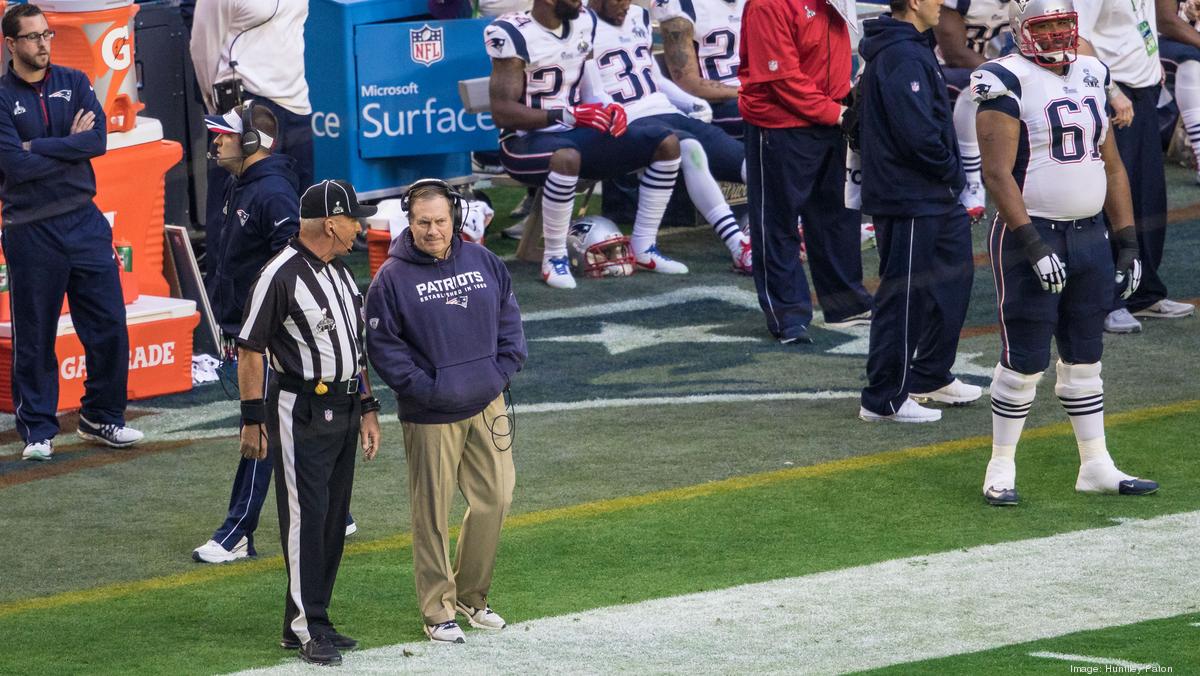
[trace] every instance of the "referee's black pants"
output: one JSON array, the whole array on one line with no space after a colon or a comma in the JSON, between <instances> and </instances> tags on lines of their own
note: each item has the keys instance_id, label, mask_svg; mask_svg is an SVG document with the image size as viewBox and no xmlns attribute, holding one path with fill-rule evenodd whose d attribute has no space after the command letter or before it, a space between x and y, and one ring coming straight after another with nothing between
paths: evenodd
<instances>
[{"instance_id":1,"label":"referee's black pants","mask_svg":"<svg viewBox=\"0 0 1200 676\"><path fill-rule=\"evenodd\" d=\"M1134 109L1134 117L1130 126L1123 128L1113 128L1116 143L1129 180L1136 231L1143 271L1140 286L1128 300L1122 299L1114 283L1114 309L1127 307L1130 312L1140 311L1167 297L1167 289L1158 272L1164 253L1167 222L1167 202L1164 162L1156 108L1161 86L1134 88L1121 84L1121 89L1130 100ZM1115 227L1125 227L1127 223L1116 223Z\"/></svg>"},{"instance_id":2,"label":"referee's black pants","mask_svg":"<svg viewBox=\"0 0 1200 676\"><path fill-rule=\"evenodd\" d=\"M281 540L288 577L283 634L283 638L297 638L302 643L329 633L333 627L328 615L328 608L343 550L361 419L360 394L297 392L282 389L277 379L273 379L268 389L267 422L269 453L277 471L276 490Z\"/></svg>"}]
</instances>

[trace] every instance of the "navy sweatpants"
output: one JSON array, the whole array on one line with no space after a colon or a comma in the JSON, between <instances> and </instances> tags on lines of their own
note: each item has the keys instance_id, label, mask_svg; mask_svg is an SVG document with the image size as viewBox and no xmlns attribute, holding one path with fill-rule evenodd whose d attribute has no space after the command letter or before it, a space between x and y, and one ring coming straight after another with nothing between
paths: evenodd
<instances>
[{"instance_id":1,"label":"navy sweatpants","mask_svg":"<svg viewBox=\"0 0 1200 676\"><path fill-rule=\"evenodd\" d=\"M871 310L872 298L862 284L859 211L844 208L844 191L846 146L838 127L775 129L762 128L747 123L745 137L750 228L753 256L753 278L770 333L780 339L792 338L809 327L813 314L809 285L799 259L800 241L797 219L803 217L807 252L817 296L827 321L834 322Z\"/></svg>"},{"instance_id":2,"label":"navy sweatpants","mask_svg":"<svg viewBox=\"0 0 1200 676\"><path fill-rule=\"evenodd\" d=\"M964 209L957 205L954 211L943 216L908 218L875 216L874 221L880 257L880 285L875 297L875 312L871 327L867 365L868 385L862 391L861 405L875 414L890 415L896 412L911 392L931 392L953 382L951 372L971 293L973 267L970 222Z\"/></svg>"},{"instance_id":3,"label":"navy sweatpants","mask_svg":"<svg viewBox=\"0 0 1200 676\"><path fill-rule=\"evenodd\" d=\"M12 390L18 433L27 444L53 438L59 430L56 413L59 394L58 361L54 348L64 295L68 298L75 331L85 349L86 377L80 413L94 424L125 424L129 351L125 309L114 250L111 225L93 203L70 212L38 222L8 225L0 232L10 275L10 296L13 338Z\"/></svg>"},{"instance_id":4,"label":"navy sweatpants","mask_svg":"<svg viewBox=\"0 0 1200 676\"><path fill-rule=\"evenodd\" d=\"M1167 290L1157 271L1162 261L1165 244L1167 204L1163 157L1156 107L1160 91L1159 85L1141 88L1131 88L1121 85L1121 89L1130 99L1134 108L1134 117L1131 126L1121 129L1114 128L1116 143L1129 179L1138 242L1143 269L1140 286L1128 300L1121 299L1114 283L1114 310L1125 306L1132 312L1142 310L1167 297ZM1113 224L1120 228L1128 224Z\"/></svg>"}]
</instances>

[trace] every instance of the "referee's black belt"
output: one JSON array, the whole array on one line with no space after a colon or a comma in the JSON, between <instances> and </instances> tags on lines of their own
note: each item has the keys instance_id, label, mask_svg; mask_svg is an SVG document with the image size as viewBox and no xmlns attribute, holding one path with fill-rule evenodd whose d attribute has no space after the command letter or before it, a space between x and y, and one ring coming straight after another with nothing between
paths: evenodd
<instances>
[{"instance_id":1,"label":"referee's black belt","mask_svg":"<svg viewBox=\"0 0 1200 676\"><path fill-rule=\"evenodd\" d=\"M296 393L314 393L320 395L330 394L335 395L351 395L360 392L360 380L358 376L342 381L333 381L329 382L317 380L307 380L276 372L275 377L281 389Z\"/></svg>"}]
</instances>

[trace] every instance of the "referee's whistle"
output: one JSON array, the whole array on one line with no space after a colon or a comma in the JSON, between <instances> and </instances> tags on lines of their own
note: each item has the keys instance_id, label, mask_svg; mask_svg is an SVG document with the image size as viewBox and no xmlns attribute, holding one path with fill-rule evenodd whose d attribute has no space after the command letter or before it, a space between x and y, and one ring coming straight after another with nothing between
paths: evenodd
<instances>
[{"instance_id":1,"label":"referee's whistle","mask_svg":"<svg viewBox=\"0 0 1200 676\"><path fill-rule=\"evenodd\" d=\"M314 390L317 395L323 395L327 393L329 388L324 382L320 382L315 386Z\"/></svg>"}]
</instances>

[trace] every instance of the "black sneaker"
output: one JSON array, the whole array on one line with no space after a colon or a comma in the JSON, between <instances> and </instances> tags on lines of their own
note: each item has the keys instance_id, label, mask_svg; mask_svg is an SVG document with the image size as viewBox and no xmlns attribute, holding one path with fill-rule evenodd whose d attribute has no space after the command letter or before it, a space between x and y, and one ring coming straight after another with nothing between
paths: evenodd
<instances>
[{"instance_id":1,"label":"black sneaker","mask_svg":"<svg viewBox=\"0 0 1200 676\"><path fill-rule=\"evenodd\" d=\"M339 650L352 650L358 648L358 642L352 638L334 631L326 634L333 646ZM280 647L284 649L293 650L300 648L300 640L293 635L285 635L280 642Z\"/></svg>"},{"instance_id":2,"label":"black sneaker","mask_svg":"<svg viewBox=\"0 0 1200 676\"><path fill-rule=\"evenodd\" d=\"M340 665L342 661L341 655L328 636L319 636L313 638L302 646L299 651L299 658L308 663L326 666Z\"/></svg>"}]
</instances>

